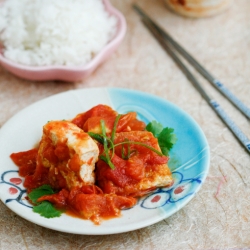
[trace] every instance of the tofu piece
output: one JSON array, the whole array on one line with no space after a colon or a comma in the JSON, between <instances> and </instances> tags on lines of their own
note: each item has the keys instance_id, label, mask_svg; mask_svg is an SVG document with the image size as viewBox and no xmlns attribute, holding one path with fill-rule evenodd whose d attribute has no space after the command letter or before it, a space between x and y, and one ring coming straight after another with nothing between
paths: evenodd
<instances>
[{"instance_id":1,"label":"tofu piece","mask_svg":"<svg viewBox=\"0 0 250 250\"><path fill-rule=\"evenodd\" d=\"M105 193L114 193L118 195L142 196L160 187L168 187L173 184L173 180L171 171L167 165L168 157L158 155L151 150L143 146L137 144L133 144L132 141L142 143L152 147L157 150L161 151L157 140L150 131L132 131L130 132L126 132L116 133L115 140L115 144L119 144L126 141L131 141L131 143L118 146L115 149L115 154L112 159L113 164L115 165L115 169L111 170L104 161L98 161L96 172L96 177L99 185ZM129 157L127 157L129 151L130 153Z\"/></svg>"},{"instance_id":2,"label":"tofu piece","mask_svg":"<svg viewBox=\"0 0 250 250\"><path fill-rule=\"evenodd\" d=\"M49 121L43 128L43 135L39 146L37 164L41 169L41 166L49 169L48 174L50 185L55 188L65 188L70 189L74 187L80 187L84 185L91 185L95 183L95 177L94 173L95 165L98 159L99 151L97 144L88 134L71 122L65 121Z\"/></svg>"}]
</instances>

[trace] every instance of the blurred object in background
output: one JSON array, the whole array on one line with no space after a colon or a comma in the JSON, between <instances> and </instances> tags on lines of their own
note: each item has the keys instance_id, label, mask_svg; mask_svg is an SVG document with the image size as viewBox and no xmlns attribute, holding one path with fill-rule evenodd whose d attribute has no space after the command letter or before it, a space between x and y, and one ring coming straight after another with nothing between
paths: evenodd
<instances>
[{"instance_id":1,"label":"blurred object in background","mask_svg":"<svg viewBox=\"0 0 250 250\"><path fill-rule=\"evenodd\" d=\"M181 15L189 17L195 17L195 18L211 16L217 14L218 14L227 9L232 4L233 0L164 0L168 7L172 10Z\"/></svg>"}]
</instances>

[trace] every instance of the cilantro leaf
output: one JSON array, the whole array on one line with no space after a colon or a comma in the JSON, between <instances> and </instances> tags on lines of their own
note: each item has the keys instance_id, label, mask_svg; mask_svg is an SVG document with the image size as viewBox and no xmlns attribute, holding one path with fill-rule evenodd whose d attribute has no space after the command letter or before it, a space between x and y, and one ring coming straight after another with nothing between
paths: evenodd
<instances>
[{"instance_id":1,"label":"cilantro leaf","mask_svg":"<svg viewBox=\"0 0 250 250\"><path fill-rule=\"evenodd\" d=\"M29 198L33 204L40 204L37 201L37 199L45 195L55 194L54 193L54 192L52 188L48 185L43 185L37 188L32 190L28 195Z\"/></svg>"},{"instance_id":2,"label":"cilantro leaf","mask_svg":"<svg viewBox=\"0 0 250 250\"><path fill-rule=\"evenodd\" d=\"M172 148L175 143L176 143L177 139L176 135L173 133L175 129L166 127L166 128L163 129L159 135L158 138L159 145L161 149L163 154L167 156L168 154L169 156L169 152Z\"/></svg>"},{"instance_id":3,"label":"cilantro leaf","mask_svg":"<svg viewBox=\"0 0 250 250\"><path fill-rule=\"evenodd\" d=\"M38 213L42 216L46 218L49 218L60 217L60 216L62 213L62 211L56 209L51 203L47 201L44 201L42 202L38 205L33 207L33 211L36 213Z\"/></svg>"},{"instance_id":4,"label":"cilantro leaf","mask_svg":"<svg viewBox=\"0 0 250 250\"><path fill-rule=\"evenodd\" d=\"M174 129L172 128L167 127L163 128L162 124L158 122L154 121L152 121L146 126L146 130L153 133L154 136L158 139L159 145L163 154L167 156L169 155L169 151L172 149L173 145L177 142L177 138L175 134L174 133Z\"/></svg>"},{"instance_id":5,"label":"cilantro leaf","mask_svg":"<svg viewBox=\"0 0 250 250\"><path fill-rule=\"evenodd\" d=\"M45 195L49 195L54 194L54 192L52 188L48 185L43 185L33 190L28 194L28 196L29 198L34 205L33 207L33 211L36 213L37 213L46 218L50 218L59 217L62 213L62 211L56 209L53 205L53 204L48 201L37 202L37 200L41 197Z\"/></svg>"},{"instance_id":6,"label":"cilantro leaf","mask_svg":"<svg viewBox=\"0 0 250 250\"><path fill-rule=\"evenodd\" d=\"M163 129L163 128L162 124L156 121L151 121L153 122L148 123L146 127L146 130L153 133L153 134L157 139L159 135Z\"/></svg>"}]
</instances>

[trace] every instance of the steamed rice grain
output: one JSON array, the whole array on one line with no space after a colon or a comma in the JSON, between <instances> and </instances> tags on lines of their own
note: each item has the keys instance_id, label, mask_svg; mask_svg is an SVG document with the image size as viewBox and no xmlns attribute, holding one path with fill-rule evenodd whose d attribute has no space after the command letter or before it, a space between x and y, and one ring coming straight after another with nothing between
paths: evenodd
<instances>
[{"instance_id":1,"label":"steamed rice grain","mask_svg":"<svg viewBox=\"0 0 250 250\"><path fill-rule=\"evenodd\" d=\"M116 31L117 21L115 17L110 15L105 9L103 2L99 0L6 0L0 8L0 41L5 50L3 52L5 57L15 62L32 66L59 65L68 65L72 66L83 65L89 62L110 40L114 35Z\"/></svg>"}]
</instances>

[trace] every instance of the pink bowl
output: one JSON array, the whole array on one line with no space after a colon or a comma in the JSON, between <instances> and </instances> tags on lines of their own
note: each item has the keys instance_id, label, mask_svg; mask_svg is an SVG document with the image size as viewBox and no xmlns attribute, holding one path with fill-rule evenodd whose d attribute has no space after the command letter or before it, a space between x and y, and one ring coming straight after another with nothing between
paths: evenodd
<instances>
[{"instance_id":1,"label":"pink bowl","mask_svg":"<svg viewBox=\"0 0 250 250\"><path fill-rule=\"evenodd\" d=\"M4 57L2 53L0 53L0 64L7 70L17 76L24 79L35 81L62 80L60 81L76 81L81 80L89 75L105 60L114 52L122 41L125 35L126 31L126 22L124 16L116 9L110 4L109 0L103 0L106 9L109 13L117 18L118 22L117 32L110 42L106 46L88 63L83 66L58 66L54 65L50 66L29 66L16 63Z\"/></svg>"}]
</instances>

